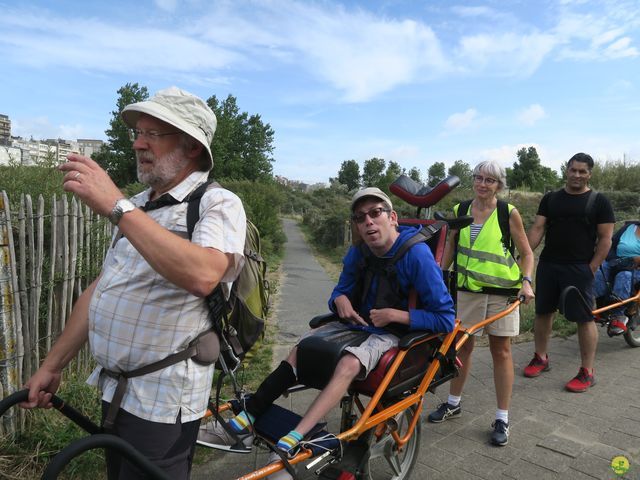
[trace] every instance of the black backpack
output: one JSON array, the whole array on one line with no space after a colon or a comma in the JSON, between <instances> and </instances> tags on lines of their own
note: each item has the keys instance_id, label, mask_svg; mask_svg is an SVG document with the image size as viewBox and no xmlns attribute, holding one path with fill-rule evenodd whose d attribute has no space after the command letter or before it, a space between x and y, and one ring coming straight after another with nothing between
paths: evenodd
<instances>
[{"instance_id":1,"label":"black backpack","mask_svg":"<svg viewBox=\"0 0 640 480\"><path fill-rule=\"evenodd\" d=\"M596 226L596 222L594 218L595 208L595 202L599 193L591 188L586 204L582 219L583 223L589 227L595 232ZM550 211L556 210L554 206L552 209L552 202L557 202L559 198L559 195L562 189L550 193L548 207ZM566 220L566 217L547 218L548 225L554 222L562 222Z\"/></svg>"}]
</instances>

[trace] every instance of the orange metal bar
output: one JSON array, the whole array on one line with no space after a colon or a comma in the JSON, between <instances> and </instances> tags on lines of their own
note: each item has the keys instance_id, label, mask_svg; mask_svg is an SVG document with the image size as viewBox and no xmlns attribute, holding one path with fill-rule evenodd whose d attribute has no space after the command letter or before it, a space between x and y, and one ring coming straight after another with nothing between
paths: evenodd
<instances>
[{"instance_id":1,"label":"orange metal bar","mask_svg":"<svg viewBox=\"0 0 640 480\"><path fill-rule=\"evenodd\" d=\"M517 308L518 308L521 303L520 298L511 304L508 308L495 315L473 325L473 326L466 329L462 329L463 336L458 341L456 345L456 351L459 351L462 346L467 341L470 336L479 330L499 319L507 315Z\"/></svg>"},{"instance_id":2,"label":"orange metal bar","mask_svg":"<svg viewBox=\"0 0 640 480\"><path fill-rule=\"evenodd\" d=\"M621 301L592 311L593 316L607 311L624 305L629 303L636 302L640 302L640 290L636 295L627 299Z\"/></svg>"}]
</instances>

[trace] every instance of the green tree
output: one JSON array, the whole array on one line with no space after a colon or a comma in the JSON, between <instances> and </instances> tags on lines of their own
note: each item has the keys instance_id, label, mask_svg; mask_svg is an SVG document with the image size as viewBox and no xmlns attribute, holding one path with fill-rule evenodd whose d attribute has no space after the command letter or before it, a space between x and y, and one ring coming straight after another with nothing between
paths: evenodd
<instances>
[{"instance_id":1,"label":"green tree","mask_svg":"<svg viewBox=\"0 0 640 480\"><path fill-rule=\"evenodd\" d=\"M346 186L349 191L357 188L360 184L360 169L359 165L354 159L348 160L342 162L341 167L338 173L338 182Z\"/></svg>"},{"instance_id":2,"label":"green tree","mask_svg":"<svg viewBox=\"0 0 640 480\"><path fill-rule=\"evenodd\" d=\"M364 187L377 186L381 183L385 169L386 164L385 160L378 158L374 157L364 162L363 172L362 177L362 183Z\"/></svg>"},{"instance_id":3,"label":"green tree","mask_svg":"<svg viewBox=\"0 0 640 480\"><path fill-rule=\"evenodd\" d=\"M136 83L128 83L117 91L118 97L115 110L111 112L112 117L109 123L110 127L105 132L108 139L99 152L93 155L93 159L104 168L120 188L137 181L137 164L134 151L128 133L128 127L120 117L120 113L124 107L132 103L143 101L149 97L147 88Z\"/></svg>"},{"instance_id":4,"label":"green tree","mask_svg":"<svg viewBox=\"0 0 640 480\"><path fill-rule=\"evenodd\" d=\"M262 122L260 115L255 114L250 116L247 112L240 112L235 96L229 95L222 103L214 96L210 97L207 102L217 116L217 127L211 147L214 160L212 175L216 178L241 179L255 180L272 177L273 148L274 132L270 125Z\"/></svg>"},{"instance_id":5,"label":"green tree","mask_svg":"<svg viewBox=\"0 0 640 480\"><path fill-rule=\"evenodd\" d=\"M445 166L443 162L435 162L428 168L428 186L435 186L439 182L445 178Z\"/></svg>"},{"instance_id":6,"label":"green tree","mask_svg":"<svg viewBox=\"0 0 640 480\"><path fill-rule=\"evenodd\" d=\"M420 170L416 167L414 166L409 170L408 175L411 178L415 181L419 183L423 182L422 181Z\"/></svg>"},{"instance_id":7,"label":"green tree","mask_svg":"<svg viewBox=\"0 0 640 480\"><path fill-rule=\"evenodd\" d=\"M513 165L513 169L507 169L507 183L510 188L515 189L520 189L524 188L533 191L542 192L549 188L553 188L558 185L559 181L558 174L553 170L548 167L542 166L536 148L532 147L519 149L517 153L518 160Z\"/></svg>"},{"instance_id":8,"label":"green tree","mask_svg":"<svg viewBox=\"0 0 640 480\"><path fill-rule=\"evenodd\" d=\"M468 163L467 163L462 160L456 160L452 166L448 170L448 176L455 175L460 179L460 187L466 188L470 188L472 185L472 170Z\"/></svg>"},{"instance_id":9,"label":"green tree","mask_svg":"<svg viewBox=\"0 0 640 480\"><path fill-rule=\"evenodd\" d=\"M404 173L404 169L395 161L390 161L388 165L385 173L380 182L377 186L382 189L386 191L388 190L390 184L394 181L401 175Z\"/></svg>"}]
</instances>

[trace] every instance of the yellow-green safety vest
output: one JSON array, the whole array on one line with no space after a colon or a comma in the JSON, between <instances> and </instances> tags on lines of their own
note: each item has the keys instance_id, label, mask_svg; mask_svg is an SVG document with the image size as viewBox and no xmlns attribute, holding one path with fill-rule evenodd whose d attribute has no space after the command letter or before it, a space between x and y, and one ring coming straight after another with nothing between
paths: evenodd
<instances>
[{"instance_id":1,"label":"yellow-green safety vest","mask_svg":"<svg viewBox=\"0 0 640 480\"><path fill-rule=\"evenodd\" d=\"M501 293L502 289L507 294L516 294L521 287L521 273L519 267L510 251L503 245L501 232L498 220L498 209L496 208L486 220L472 245L470 235L471 231L470 227L465 227L459 231L456 262L457 272L457 288L473 292ZM509 203L508 210L510 214L514 206ZM458 204L453 208L456 215L460 204Z\"/></svg>"}]
</instances>

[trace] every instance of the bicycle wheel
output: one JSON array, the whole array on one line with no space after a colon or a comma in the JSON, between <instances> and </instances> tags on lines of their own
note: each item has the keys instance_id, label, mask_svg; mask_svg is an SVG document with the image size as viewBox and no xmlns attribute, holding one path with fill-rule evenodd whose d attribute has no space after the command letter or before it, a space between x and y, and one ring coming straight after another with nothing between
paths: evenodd
<instances>
[{"instance_id":1,"label":"bicycle wheel","mask_svg":"<svg viewBox=\"0 0 640 480\"><path fill-rule=\"evenodd\" d=\"M625 340L630 347L640 347L640 313L636 312L629 320L627 324L627 330L624 334Z\"/></svg>"},{"instance_id":2,"label":"bicycle wheel","mask_svg":"<svg viewBox=\"0 0 640 480\"><path fill-rule=\"evenodd\" d=\"M379 437L371 433L369 441L368 459L363 467L363 480L406 480L410 478L412 469L417 459L420 442L421 424L419 420L411 437L399 452L397 445L388 427L386 431ZM415 405L398 414L395 419L398 426L397 431L400 437L404 436L408 430L411 419L415 411Z\"/></svg>"}]
</instances>

